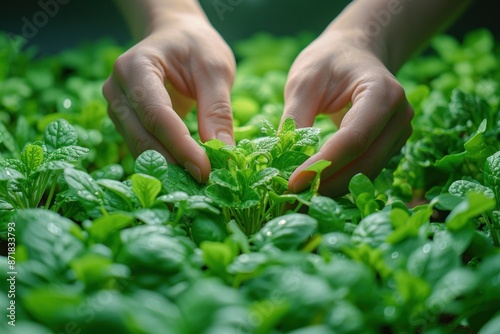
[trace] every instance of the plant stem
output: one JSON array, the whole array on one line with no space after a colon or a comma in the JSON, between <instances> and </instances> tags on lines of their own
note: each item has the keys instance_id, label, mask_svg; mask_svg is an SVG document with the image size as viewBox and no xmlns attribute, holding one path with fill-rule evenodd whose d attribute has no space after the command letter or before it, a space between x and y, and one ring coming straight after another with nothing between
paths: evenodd
<instances>
[{"instance_id":1,"label":"plant stem","mask_svg":"<svg viewBox=\"0 0 500 334\"><path fill-rule=\"evenodd\" d=\"M56 181L57 179L55 176L48 196L47 200L45 204L45 208L50 208L50 205L56 189L57 183Z\"/></svg>"},{"instance_id":2,"label":"plant stem","mask_svg":"<svg viewBox=\"0 0 500 334\"><path fill-rule=\"evenodd\" d=\"M489 215L487 215L483 213L482 216L484 219L488 228L489 228L491 236L493 240L495 247L500 247L500 242L499 238L497 234L498 229L497 229L493 220L492 218L491 221Z\"/></svg>"}]
</instances>

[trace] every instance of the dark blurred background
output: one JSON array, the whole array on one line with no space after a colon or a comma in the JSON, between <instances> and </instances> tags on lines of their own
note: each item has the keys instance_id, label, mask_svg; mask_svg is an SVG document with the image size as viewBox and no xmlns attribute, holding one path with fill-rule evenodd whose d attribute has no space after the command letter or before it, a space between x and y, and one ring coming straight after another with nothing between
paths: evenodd
<instances>
[{"instance_id":1,"label":"dark blurred background","mask_svg":"<svg viewBox=\"0 0 500 334\"><path fill-rule=\"evenodd\" d=\"M84 42L91 42L104 37L108 37L123 45L128 45L130 36L124 20L111 0L18 0L16 1L4 1L3 8L0 12L0 30L11 34L22 35L26 32L31 32L27 41L28 46L36 45L40 55L56 53L61 50L77 46ZM230 45L237 41L248 37L259 31L267 31L277 35L293 35L299 32L306 31L319 34L324 28L350 1L344 0L270 0L199 0L214 26ZM478 0L446 31L460 39L467 31L477 28L489 28L496 36L500 36L500 26L497 13L497 0ZM57 12L52 16L41 14L44 10L41 4L58 3L59 1L66 4L59 4ZM422 18L424 25L426 18ZM38 23L39 27L32 23Z\"/></svg>"}]
</instances>

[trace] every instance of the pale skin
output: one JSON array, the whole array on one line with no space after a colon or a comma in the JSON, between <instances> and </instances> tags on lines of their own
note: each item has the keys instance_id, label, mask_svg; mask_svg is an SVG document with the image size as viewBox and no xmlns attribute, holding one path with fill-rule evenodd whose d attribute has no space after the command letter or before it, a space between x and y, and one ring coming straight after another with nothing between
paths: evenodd
<instances>
[{"instance_id":1,"label":"pale skin","mask_svg":"<svg viewBox=\"0 0 500 334\"><path fill-rule=\"evenodd\" d=\"M431 36L442 29L458 15L470 1L464 0L355 0L298 56L290 69L284 94L285 106L282 120L291 116L299 127L312 126L316 116L321 113L331 114L339 130L309 159L292 174L288 185L291 191L298 192L306 188L315 174L303 170L316 161L324 159L333 162L322 174L320 193L334 197L345 193L350 177L361 172L373 178L382 170L390 158L400 150L410 135L413 111L406 98L405 92L393 75L407 59L421 48ZM114 70L103 87L103 92L109 103L109 115L125 139L132 152L136 155L147 149L155 149L164 155L168 161L181 164L200 182L206 182L211 169L207 156L189 133L182 119L196 102L198 113L198 127L201 141L217 138L228 144L234 144L230 95L235 69L234 57L229 47L211 25L197 2L192 0L127 0L118 2L129 21L135 36L140 41L117 60Z\"/></svg>"}]
</instances>

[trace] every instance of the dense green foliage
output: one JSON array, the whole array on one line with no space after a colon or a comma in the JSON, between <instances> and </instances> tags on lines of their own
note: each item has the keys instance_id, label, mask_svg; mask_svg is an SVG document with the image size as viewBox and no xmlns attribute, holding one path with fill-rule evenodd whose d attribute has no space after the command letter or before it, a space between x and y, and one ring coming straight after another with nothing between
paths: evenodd
<instances>
[{"instance_id":1,"label":"dense green foliage","mask_svg":"<svg viewBox=\"0 0 500 334\"><path fill-rule=\"evenodd\" d=\"M497 45L488 31L478 29L460 41L444 34L435 38L427 52L407 63L398 75L415 110L414 131L406 146L374 181L361 174L352 177L347 195L334 199L318 195L319 177L302 193L292 194L287 191L287 178L336 130L327 116L320 116L312 128L297 129L290 119L277 131L283 105L282 94L288 68L297 54L312 39L309 35L281 38L261 34L234 46L238 59L238 70L233 92L236 146L226 145L214 139L203 144L213 167L207 185L198 184L181 166L170 164L156 151L146 151L134 160L107 115L101 86L122 48L107 40L37 60L32 49L16 52L7 36L0 34L0 231L2 250L0 265L0 307L7 311L0 323L1 333L304 333L497 333L500 326L500 91L500 68ZM196 139L195 111L185 121ZM329 163L321 161L310 168L319 174ZM11 311L14 300L15 319Z\"/></svg>"}]
</instances>

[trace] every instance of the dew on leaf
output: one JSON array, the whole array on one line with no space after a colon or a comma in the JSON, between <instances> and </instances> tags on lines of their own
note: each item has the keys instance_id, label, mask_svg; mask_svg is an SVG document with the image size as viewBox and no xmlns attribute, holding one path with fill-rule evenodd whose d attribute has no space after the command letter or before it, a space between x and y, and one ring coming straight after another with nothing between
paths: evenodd
<instances>
[{"instance_id":1,"label":"dew on leaf","mask_svg":"<svg viewBox=\"0 0 500 334\"><path fill-rule=\"evenodd\" d=\"M439 245L439 249L442 250L446 249L448 246L447 242L443 241L444 242L440 242Z\"/></svg>"},{"instance_id":2,"label":"dew on leaf","mask_svg":"<svg viewBox=\"0 0 500 334\"><path fill-rule=\"evenodd\" d=\"M60 236L62 233L62 229L58 226L53 223L49 223L47 226L47 228L52 234Z\"/></svg>"},{"instance_id":3,"label":"dew on leaf","mask_svg":"<svg viewBox=\"0 0 500 334\"><path fill-rule=\"evenodd\" d=\"M336 236L332 236L328 238L328 241L331 245L335 245L336 244L338 240Z\"/></svg>"},{"instance_id":4,"label":"dew on leaf","mask_svg":"<svg viewBox=\"0 0 500 334\"><path fill-rule=\"evenodd\" d=\"M72 103L72 101L70 99L66 98L63 102L63 107L67 109L69 109L71 107Z\"/></svg>"}]
</instances>

